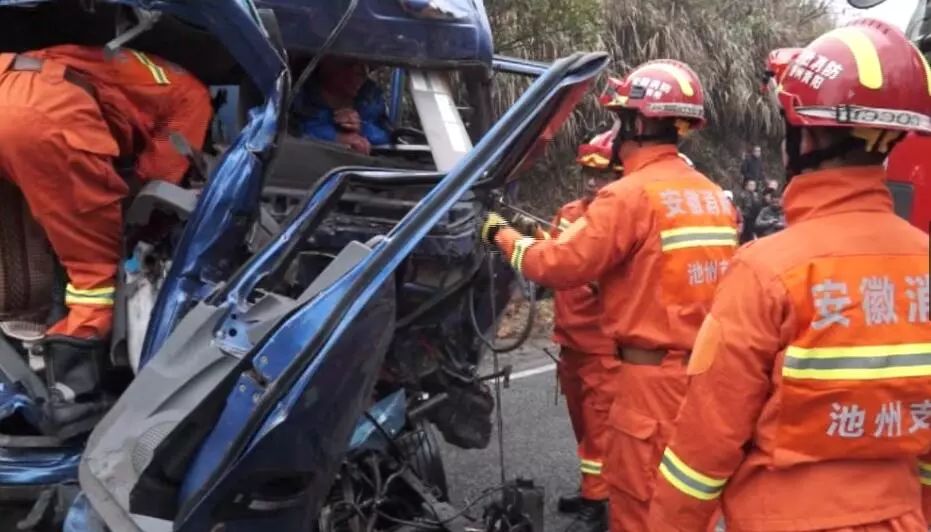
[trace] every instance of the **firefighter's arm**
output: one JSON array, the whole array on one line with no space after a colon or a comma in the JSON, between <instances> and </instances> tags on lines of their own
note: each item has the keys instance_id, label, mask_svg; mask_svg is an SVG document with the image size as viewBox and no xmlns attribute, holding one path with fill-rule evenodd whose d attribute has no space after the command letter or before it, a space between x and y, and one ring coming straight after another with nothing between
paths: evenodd
<instances>
[{"instance_id":1,"label":"firefighter's arm","mask_svg":"<svg viewBox=\"0 0 931 532\"><path fill-rule=\"evenodd\" d=\"M783 319L786 311L785 296L777 280L763 280L747 265L737 258L718 288L712 310L700 329L689 364L690 383L670 443L664 451L650 511L651 531L705 531L728 481L744 458L744 447L751 438L763 406L771 391L771 372L777 354L788 341L788 322Z\"/></svg>"},{"instance_id":2,"label":"firefighter's arm","mask_svg":"<svg viewBox=\"0 0 931 532\"><path fill-rule=\"evenodd\" d=\"M638 209L639 196L632 200L626 201L620 196L610 193L601 194L590 206L584 217L580 218L560 233L557 239L543 241L528 237L509 227L502 228L495 236L494 240L514 268L527 278L539 284L556 289L573 288L597 279L611 266L621 261L641 239L642 223L637 222L635 213Z\"/></svg>"},{"instance_id":3,"label":"firefighter's arm","mask_svg":"<svg viewBox=\"0 0 931 532\"><path fill-rule=\"evenodd\" d=\"M212 106L209 92L198 80L184 76L175 76L172 80L173 89L155 120L155 127L149 142L139 157L138 174L142 180L159 179L175 183L180 182L189 166L189 160L177 150L171 140L172 133L180 134L194 150L199 151L203 149L207 130L212 116Z\"/></svg>"}]
</instances>

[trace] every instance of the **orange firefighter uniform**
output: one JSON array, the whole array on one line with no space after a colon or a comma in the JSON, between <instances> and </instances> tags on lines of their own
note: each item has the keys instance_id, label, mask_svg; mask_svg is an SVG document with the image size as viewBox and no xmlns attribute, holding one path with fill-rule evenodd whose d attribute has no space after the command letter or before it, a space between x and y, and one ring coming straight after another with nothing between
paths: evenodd
<instances>
[{"instance_id":1,"label":"orange firefighter uniform","mask_svg":"<svg viewBox=\"0 0 931 532\"><path fill-rule=\"evenodd\" d=\"M619 371L616 397L608 417L613 430L605 461L604 476L610 487L612 530L643 531L658 458L685 390L685 360L709 307L717 279L725 271L738 239L731 206L722 190L680 158L675 145L651 145L637 149L623 160L625 177L601 189L583 217L574 222L554 240L538 241L507 227L499 227L493 238L517 270L533 281L559 289L575 288L597 279L602 295L602 329L612 340L623 361Z\"/></svg>"},{"instance_id":2,"label":"orange firefighter uniform","mask_svg":"<svg viewBox=\"0 0 931 532\"><path fill-rule=\"evenodd\" d=\"M700 530L721 497L728 530L870 530L927 530L921 515L921 483L931 484L931 467L916 459L931 444L931 322L928 318L928 236L895 216L880 167L821 170L793 179L786 191L784 201L789 230L751 244L737 254L702 331L689 365L690 385L672 440L663 454L660 477L651 511L651 530Z\"/></svg>"},{"instance_id":3,"label":"orange firefighter uniform","mask_svg":"<svg viewBox=\"0 0 931 532\"><path fill-rule=\"evenodd\" d=\"M128 185L113 167L116 158L134 158L135 175L142 181L159 178L178 183L188 167L187 161L170 145L169 134L177 130L196 148L202 147L212 109L207 89L189 74L160 58L125 49L109 58L101 48L67 45L24 54L0 54L0 158L0 173L21 189L32 212L45 231L68 276L66 298L69 314L49 330L49 334L86 338L106 338L111 328L116 273L121 251L122 212L121 201L128 193Z\"/></svg>"},{"instance_id":4,"label":"orange firefighter uniform","mask_svg":"<svg viewBox=\"0 0 931 532\"><path fill-rule=\"evenodd\" d=\"M711 313L702 326L688 369L691 382L668 447L663 452L648 530L700 530L720 501L729 531L927 531L921 505L931 486L931 326L929 319L929 236L895 215L881 166L850 166L857 157L879 160L893 141L911 130L931 135L931 68L898 29L877 20L859 19L824 35L796 54L775 88L786 126L786 162L792 178L783 198L789 228L740 249L718 290ZM826 75L813 83L809 66Z\"/></svg>"},{"instance_id":5,"label":"orange firefighter uniform","mask_svg":"<svg viewBox=\"0 0 931 532\"><path fill-rule=\"evenodd\" d=\"M601 304L594 285L590 283L574 288L554 292L554 342L560 345L559 381L566 399L570 419L576 440L581 473L581 495L583 499L596 501L608 499L608 487L602 477L604 454L607 442L607 415L616 391L617 375L620 363L615 357L615 345L613 340L601 331ZM591 201L581 198L562 207L553 222L551 237L557 238L560 229L565 229L583 216Z\"/></svg>"}]
</instances>

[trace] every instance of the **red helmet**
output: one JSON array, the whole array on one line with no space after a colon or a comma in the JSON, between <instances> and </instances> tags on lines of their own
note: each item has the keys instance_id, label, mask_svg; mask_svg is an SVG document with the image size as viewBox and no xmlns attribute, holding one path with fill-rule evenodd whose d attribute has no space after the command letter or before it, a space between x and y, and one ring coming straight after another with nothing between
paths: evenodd
<instances>
[{"instance_id":1,"label":"red helmet","mask_svg":"<svg viewBox=\"0 0 931 532\"><path fill-rule=\"evenodd\" d=\"M579 146L576 162L584 167L599 170L608 170L611 166L613 141L617 133L614 129L598 134L588 142ZM613 169L618 170L617 165Z\"/></svg>"},{"instance_id":2,"label":"red helmet","mask_svg":"<svg viewBox=\"0 0 931 532\"><path fill-rule=\"evenodd\" d=\"M764 75L764 92L776 93L778 89L778 84L782 77L785 71L796 58L803 49L797 48L781 48L771 51L767 59L766 69Z\"/></svg>"},{"instance_id":3,"label":"red helmet","mask_svg":"<svg viewBox=\"0 0 931 532\"><path fill-rule=\"evenodd\" d=\"M876 19L858 19L840 28L827 32L802 50L783 73L777 91L778 100L784 111L787 124L798 127L840 127L885 130L913 131L931 134L931 70L920 52L897 28Z\"/></svg>"},{"instance_id":4,"label":"red helmet","mask_svg":"<svg viewBox=\"0 0 931 532\"><path fill-rule=\"evenodd\" d=\"M703 127L705 123L703 88L697 75L687 64L677 61L664 59L651 61L638 66L623 79L609 78L607 89L601 98L601 103L609 110L618 111L631 108L647 118L677 118L688 120L694 130Z\"/></svg>"}]
</instances>

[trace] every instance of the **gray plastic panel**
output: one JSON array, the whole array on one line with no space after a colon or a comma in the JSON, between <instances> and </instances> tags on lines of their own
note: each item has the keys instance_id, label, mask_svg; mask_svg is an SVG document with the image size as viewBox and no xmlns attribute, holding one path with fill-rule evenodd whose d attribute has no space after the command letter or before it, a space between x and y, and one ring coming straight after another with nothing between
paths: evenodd
<instances>
[{"instance_id":1,"label":"gray plastic panel","mask_svg":"<svg viewBox=\"0 0 931 532\"><path fill-rule=\"evenodd\" d=\"M302 303L308 301L325 289L330 286L352 269L356 265L371 253L371 247L356 241L352 241L347 244L333 260L314 280L304 291L298 299L298 303Z\"/></svg>"},{"instance_id":2,"label":"gray plastic panel","mask_svg":"<svg viewBox=\"0 0 931 532\"><path fill-rule=\"evenodd\" d=\"M126 214L125 221L128 225L142 226L147 224L153 212L159 210L175 214L182 220L186 220L194 209L197 202L197 196L195 192L164 181L149 181L142 189L134 199Z\"/></svg>"},{"instance_id":3,"label":"gray plastic panel","mask_svg":"<svg viewBox=\"0 0 931 532\"><path fill-rule=\"evenodd\" d=\"M174 437L182 422L237 370L240 358L221 351L214 339L214 332L226 314L225 310L202 304L190 311L156 356L143 368L121 398L91 434L79 470L81 486L94 508L113 530L151 530L140 525L138 520L129 514L130 496L142 473L150 464L156 448L169 437ZM263 305L256 305L263 318L274 323L293 308L294 302L288 298L272 297ZM242 318L251 322L254 317L248 311Z\"/></svg>"}]
</instances>

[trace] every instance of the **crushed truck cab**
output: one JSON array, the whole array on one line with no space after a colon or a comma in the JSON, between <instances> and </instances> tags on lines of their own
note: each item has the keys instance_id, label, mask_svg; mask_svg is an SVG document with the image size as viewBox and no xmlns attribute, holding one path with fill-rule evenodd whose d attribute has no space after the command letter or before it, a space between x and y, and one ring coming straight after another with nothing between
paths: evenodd
<instances>
[{"instance_id":1,"label":"crushed truck cab","mask_svg":"<svg viewBox=\"0 0 931 532\"><path fill-rule=\"evenodd\" d=\"M364 498L374 529L389 528L380 506L391 500L400 519L434 521L438 528L463 529L463 515L449 504L435 429L457 447L487 446L494 403L485 381L499 376L478 375L480 358L511 291L512 269L479 241L478 228L498 189L540 154L608 61L606 54L576 54L546 66L491 58L491 34L481 2L469 0L362 0L350 2L269 0L129 0L0 0L0 52L20 52L63 43L135 48L176 62L213 89L219 111L203 158L204 179L189 179L185 186L151 182L128 202L124 226L125 259L121 267L106 385L118 399L90 434L63 442L42 428L41 417L48 390L33 367L29 342L0 333L0 528L86 532L101 530L345 530L359 522L350 505ZM288 125L293 82L317 53L357 59L392 68L392 106L401 122L393 142L366 156L297 135ZM496 121L490 106L490 72L500 66L537 77L517 103ZM357 33L382 23L358 49L338 38L341 28ZM503 499L542 500L526 482L506 488ZM341 12L351 4L359 17L339 26ZM510 519L531 514L507 504ZM525 531L541 524L515 521Z\"/></svg>"}]
</instances>

